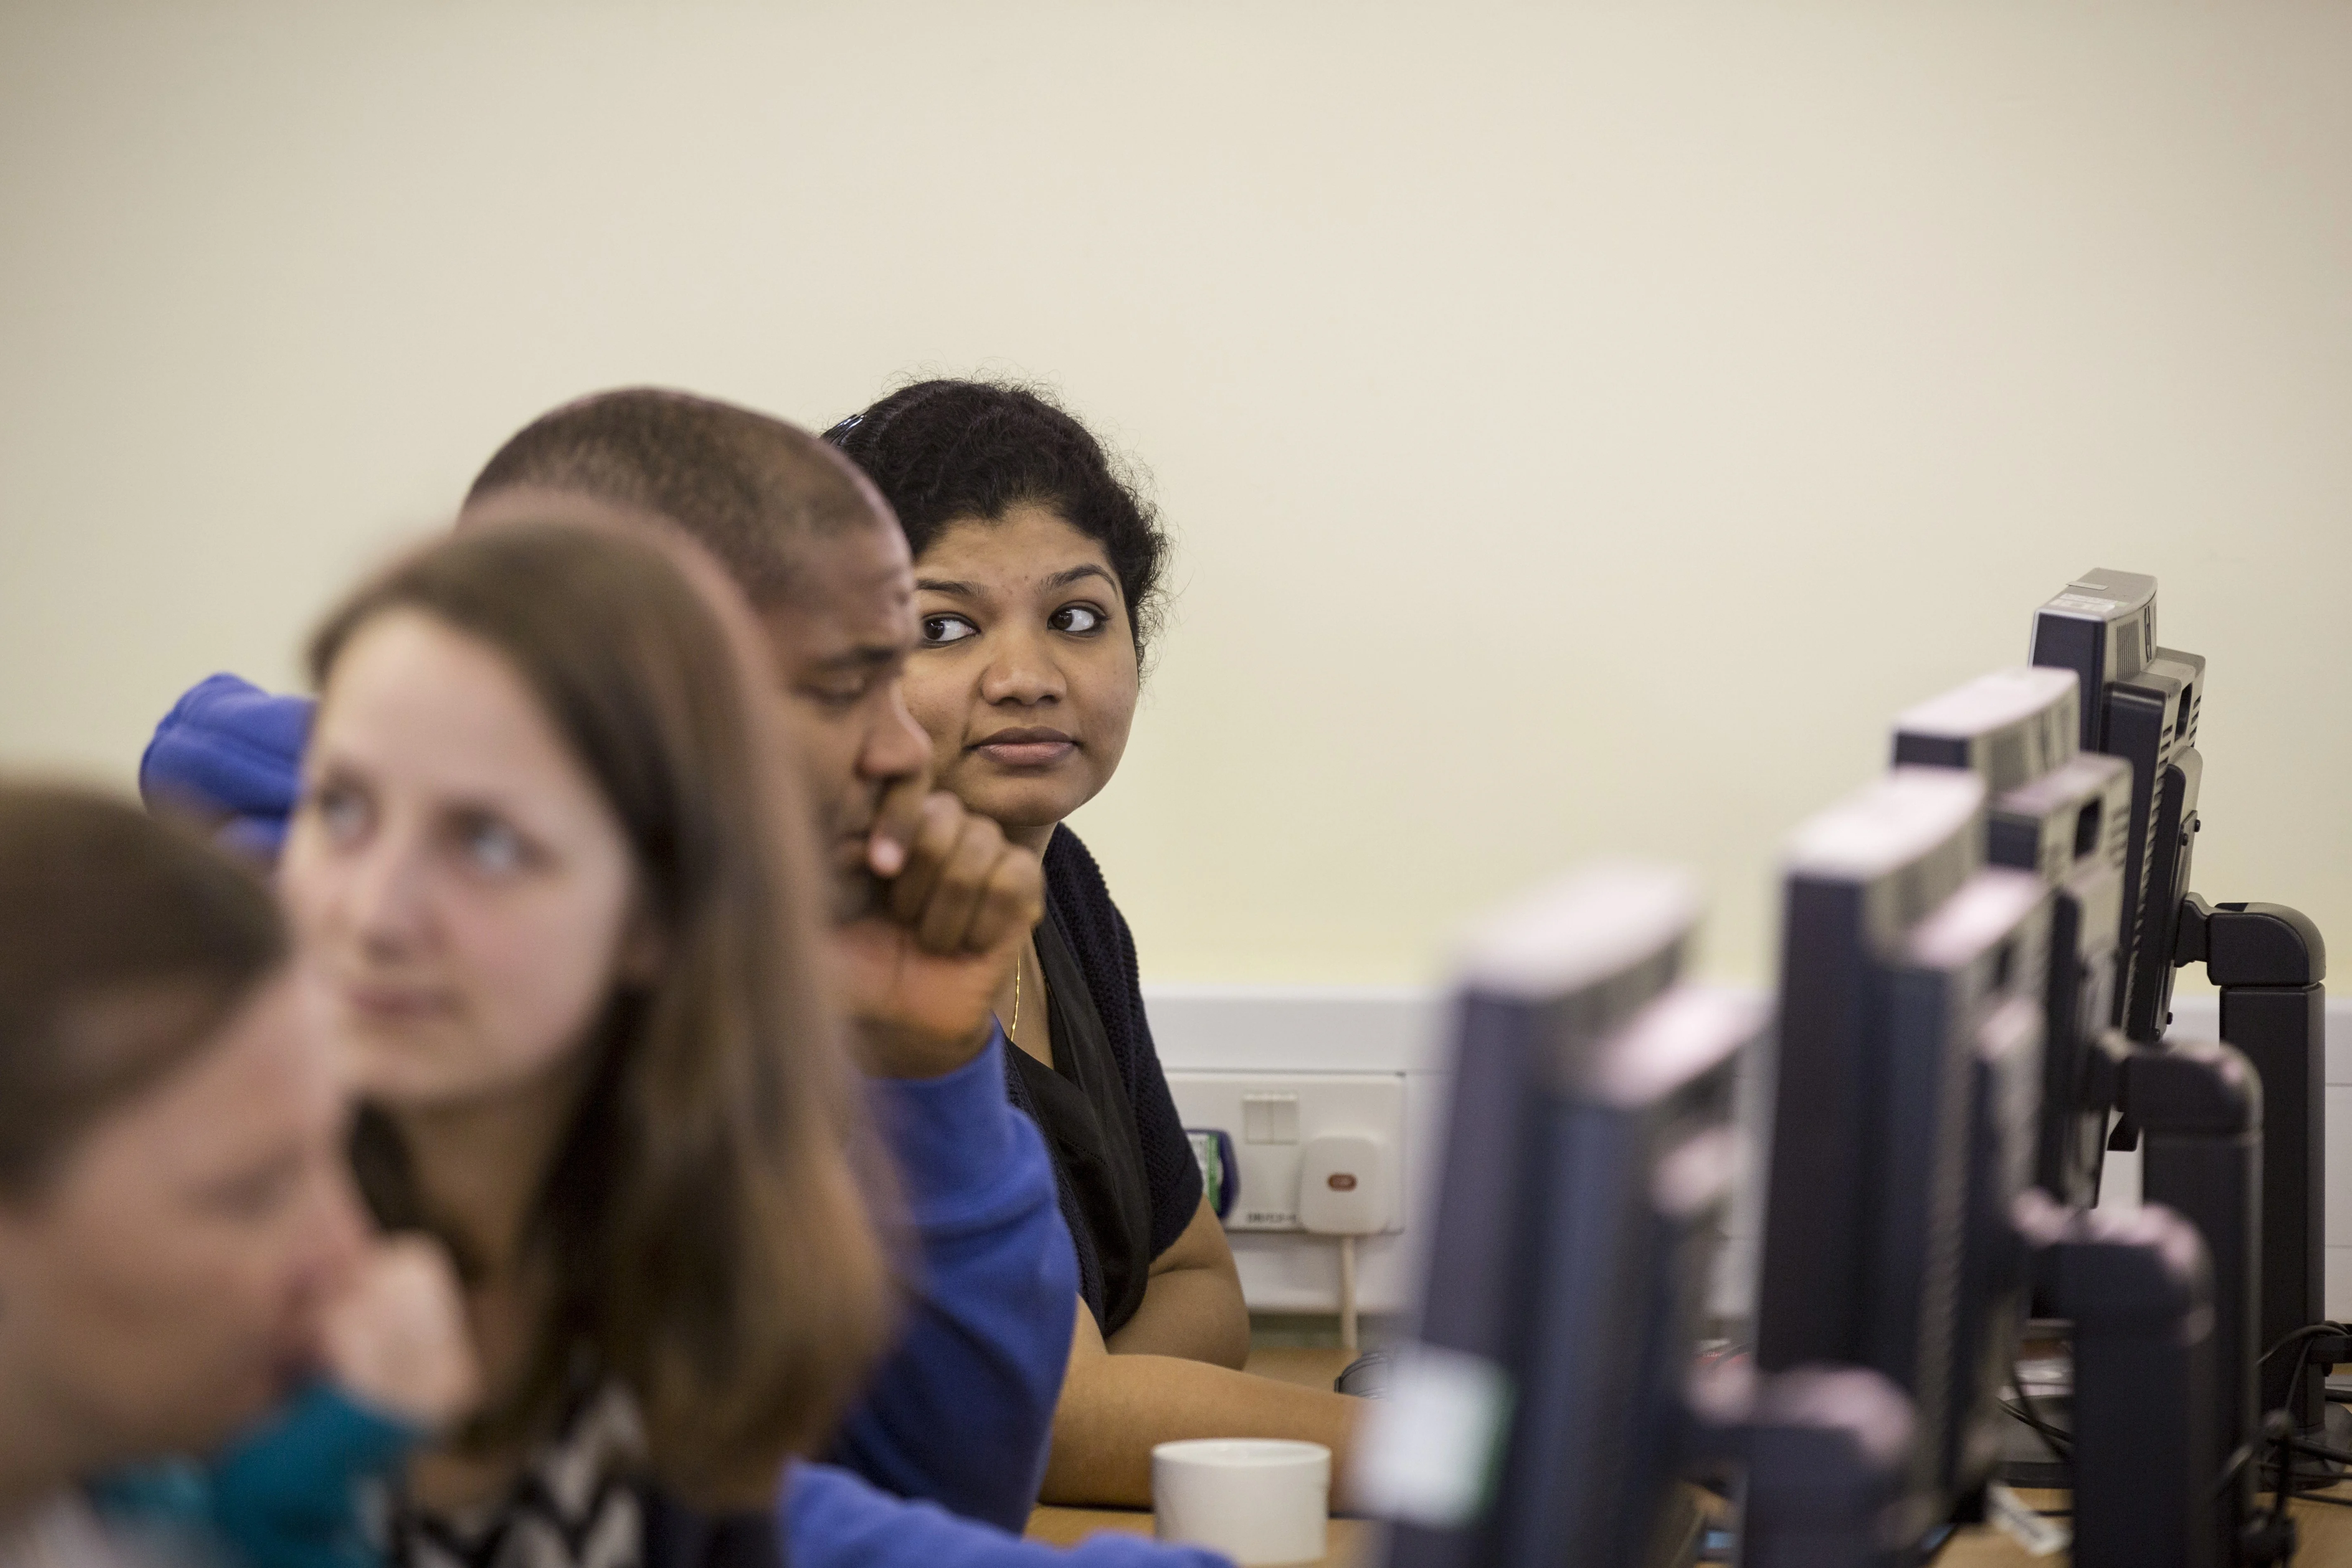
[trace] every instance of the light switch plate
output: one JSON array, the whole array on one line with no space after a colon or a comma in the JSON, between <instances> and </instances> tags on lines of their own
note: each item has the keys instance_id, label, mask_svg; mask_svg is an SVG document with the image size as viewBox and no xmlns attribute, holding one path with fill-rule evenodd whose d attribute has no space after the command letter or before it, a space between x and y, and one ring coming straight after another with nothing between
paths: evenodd
<instances>
[{"instance_id":1,"label":"light switch plate","mask_svg":"<svg viewBox=\"0 0 2352 1568\"><path fill-rule=\"evenodd\" d=\"M1285 1073L1213 1072L1171 1069L1166 1075L1184 1127L1191 1130L1223 1129L1232 1135L1240 1186L1224 1226L1230 1231L1300 1231L1297 1205L1302 1144L1319 1136L1334 1133L1367 1133L1382 1141L1397 1170L1403 1169L1405 1079L1402 1073ZM1388 1182L1381 1232L1402 1230L1399 1182Z\"/></svg>"},{"instance_id":2,"label":"light switch plate","mask_svg":"<svg viewBox=\"0 0 2352 1568\"><path fill-rule=\"evenodd\" d=\"M1242 1095L1243 1121L1242 1141L1250 1143L1299 1143L1298 1098L1296 1093L1255 1091Z\"/></svg>"}]
</instances>

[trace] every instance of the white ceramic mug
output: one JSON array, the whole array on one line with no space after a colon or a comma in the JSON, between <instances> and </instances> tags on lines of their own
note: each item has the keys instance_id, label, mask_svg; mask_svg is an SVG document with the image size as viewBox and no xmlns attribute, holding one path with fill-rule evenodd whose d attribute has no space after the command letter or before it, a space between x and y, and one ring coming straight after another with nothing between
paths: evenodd
<instances>
[{"instance_id":1,"label":"white ceramic mug","mask_svg":"<svg viewBox=\"0 0 2352 1568\"><path fill-rule=\"evenodd\" d=\"M1198 1439L1158 1444L1151 1449L1155 1535L1160 1542L1201 1545L1224 1553L1244 1568L1318 1562L1324 1556L1332 1461L1329 1448L1311 1442L1267 1439Z\"/></svg>"}]
</instances>

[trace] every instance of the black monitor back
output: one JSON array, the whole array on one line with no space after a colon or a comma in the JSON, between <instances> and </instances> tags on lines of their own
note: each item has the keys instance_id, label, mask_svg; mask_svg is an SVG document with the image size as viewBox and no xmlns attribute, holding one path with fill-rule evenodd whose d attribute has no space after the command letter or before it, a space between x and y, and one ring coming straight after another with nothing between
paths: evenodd
<instances>
[{"instance_id":1,"label":"black monitor back","mask_svg":"<svg viewBox=\"0 0 2352 1568\"><path fill-rule=\"evenodd\" d=\"M2034 871L2053 888L2041 1133L2035 1181L2047 1194L2071 1207L2088 1207L2097 1200L2124 1042L2111 1023L2121 977L2120 942L2132 770L2118 758L2083 752L2035 781L2002 795L1992 804L1988 845L1993 862Z\"/></svg>"},{"instance_id":2,"label":"black monitor back","mask_svg":"<svg viewBox=\"0 0 2352 1568\"><path fill-rule=\"evenodd\" d=\"M1697 905L1683 878L1622 866L1575 877L1491 922L1466 952L1457 1005L1454 1095L1415 1344L1404 1354L1366 1441L1360 1480L1395 1522L1389 1561L1399 1568L1507 1564L1564 1568L1639 1568L1655 1549L1683 1454L1685 1390L1734 1172L1733 1080L1741 1051L1761 1029L1756 1001L1676 984ZM1487 1409L1484 1419L1465 1419L1465 1401Z\"/></svg>"},{"instance_id":3,"label":"black monitor back","mask_svg":"<svg viewBox=\"0 0 2352 1568\"><path fill-rule=\"evenodd\" d=\"M2042 777L2079 752L2079 685L2064 672L2029 667L2015 667L1993 671L1905 710L1896 720L1893 763L1963 769L1978 773L1993 797Z\"/></svg>"},{"instance_id":4,"label":"black monitor back","mask_svg":"<svg viewBox=\"0 0 2352 1568\"><path fill-rule=\"evenodd\" d=\"M2130 847L2130 766L2119 759L2079 751L2080 682L2071 671L2025 666L1992 672L1908 710L1895 721L1895 761L1970 770L1990 790L1986 847L1990 862L2035 872L2054 889L2052 955L2047 973L2042 1108L2035 1179L2047 1193L2074 1206L2095 1202L2114 1095L2117 1043L2108 1034L2118 986L2125 862Z\"/></svg>"},{"instance_id":5,"label":"black monitor back","mask_svg":"<svg viewBox=\"0 0 2352 1568\"><path fill-rule=\"evenodd\" d=\"M2035 612L2031 662L2074 673L2083 692L2080 732L2084 748L2120 758L2133 768L2119 947L2124 965L2111 1019L2135 1043L2156 1044L2168 1022L2179 910L2186 891L2202 763L2195 745L2204 683L2203 658L2158 646L2154 577L2099 568L2077 579Z\"/></svg>"},{"instance_id":6,"label":"black monitor back","mask_svg":"<svg viewBox=\"0 0 2352 1568\"><path fill-rule=\"evenodd\" d=\"M1973 773L1903 766L1801 827L1788 853L1773 1143L1758 1301L1758 1362L1769 1373L1813 1364L1853 1364L1882 1373L1912 1397L1919 1419L1911 1515L1925 1529L1980 1480L1995 1392L1987 1370L2011 1353L2022 1316L2024 1282L2006 1221L2009 1201L2032 1181L2038 1140L2050 894L2038 876L1984 864L1984 784Z\"/></svg>"}]
</instances>

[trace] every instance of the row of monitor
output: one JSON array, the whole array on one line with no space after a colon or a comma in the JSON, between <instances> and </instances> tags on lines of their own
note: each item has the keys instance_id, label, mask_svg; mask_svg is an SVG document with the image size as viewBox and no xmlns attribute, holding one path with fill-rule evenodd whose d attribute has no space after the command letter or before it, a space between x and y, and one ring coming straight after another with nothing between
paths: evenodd
<instances>
[{"instance_id":1,"label":"row of monitor","mask_svg":"<svg viewBox=\"0 0 2352 1568\"><path fill-rule=\"evenodd\" d=\"M2019 1343L2035 1307L2074 1321L2077 1563L2225 1563L2242 1520L2217 1480L2234 1422L2217 1372L2213 1266L2194 1226L2161 1209L2091 1213L2130 1060L2162 1034L2195 819L2200 659L2156 646L2153 579L2100 571L2071 584L2036 615L2029 667L2000 671L1899 716L1891 772L1801 826L1786 849L1777 1007L1685 980L1700 900L1682 876L1636 865L1595 868L1499 916L1469 943L1459 980L1452 1107L1417 1327L1361 1457L1360 1484L1390 1514L1390 1568L1625 1568L1689 1560L1696 1534L1681 1480L1717 1473L1742 1500L1740 1562L1887 1568L1924 1562L1993 1479ZM1740 1163L1742 1081L1769 1084L1748 1131L1766 1186L1751 1343L1702 1363L1710 1277Z\"/></svg>"}]
</instances>

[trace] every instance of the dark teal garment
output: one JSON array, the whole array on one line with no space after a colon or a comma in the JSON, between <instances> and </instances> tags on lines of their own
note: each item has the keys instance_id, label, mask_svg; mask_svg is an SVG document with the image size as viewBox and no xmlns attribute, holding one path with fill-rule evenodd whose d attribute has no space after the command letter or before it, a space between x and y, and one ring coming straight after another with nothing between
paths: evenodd
<instances>
[{"instance_id":1,"label":"dark teal garment","mask_svg":"<svg viewBox=\"0 0 2352 1568\"><path fill-rule=\"evenodd\" d=\"M172 1461L127 1468L100 1479L87 1488L93 1505L109 1524L123 1531L168 1537L180 1554L240 1568L382 1568L383 1553L369 1538L362 1512L362 1489L393 1475L424 1435L419 1428L359 1401L328 1383L314 1384L205 1467L193 1461Z\"/></svg>"}]
</instances>

